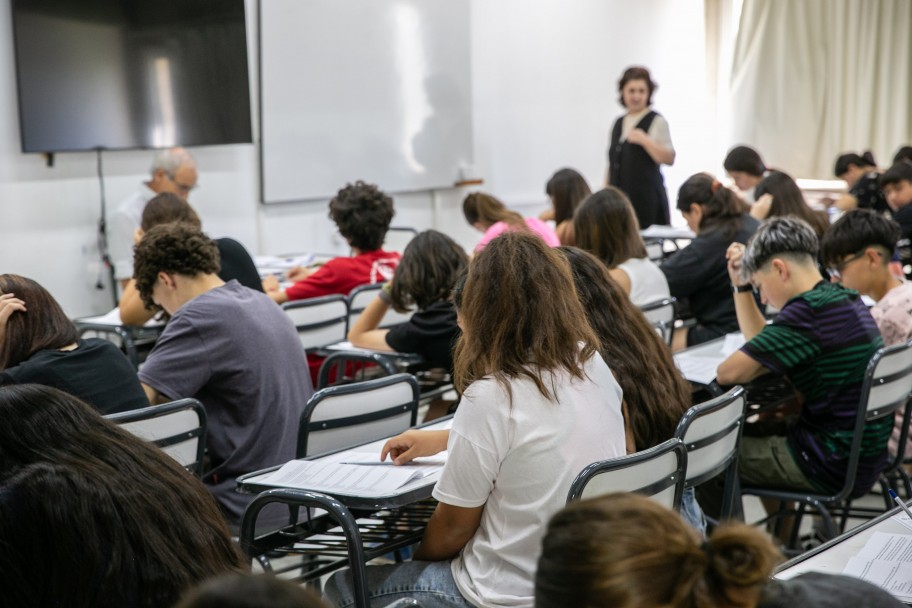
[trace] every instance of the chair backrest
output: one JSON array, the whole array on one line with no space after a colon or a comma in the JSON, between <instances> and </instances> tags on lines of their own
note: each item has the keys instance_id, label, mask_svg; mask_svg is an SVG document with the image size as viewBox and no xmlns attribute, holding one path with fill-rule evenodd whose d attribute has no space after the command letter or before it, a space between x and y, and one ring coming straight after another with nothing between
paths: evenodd
<instances>
[{"instance_id":1,"label":"chair backrest","mask_svg":"<svg viewBox=\"0 0 912 608\"><path fill-rule=\"evenodd\" d=\"M282 309L293 321L304 349L308 351L345 340L348 327L348 306L346 298L341 295L331 295L283 303Z\"/></svg>"},{"instance_id":2,"label":"chair backrest","mask_svg":"<svg viewBox=\"0 0 912 608\"><path fill-rule=\"evenodd\" d=\"M318 374L316 388L321 389L331 386L366 381L366 374L373 374L371 378L396 374L402 371L396 367L394 360L379 353L369 352L337 351L328 355L321 364Z\"/></svg>"},{"instance_id":3,"label":"chair backrest","mask_svg":"<svg viewBox=\"0 0 912 608\"><path fill-rule=\"evenodd\" d=\"M319 390L308 401L300 420L297 457L302 458L369 442L395 435L408 429L416 423L419 394L419 385L411 374L396 374L358 383L334 386Z\"/></svg>"},{"instance_id":4,"label":"chair backrest","mask_svg":"<svg viewBox=\"0 0 912 608\"><path fill-rule=\"evenodd\" d=\"M674 435L684 443L688 454L685 486L690 487L699 485L718 475L730 466L736 466L746 403L746 393L742 387L737 386L720 396L692 407L685 413L678 425Z\"/></svg>"},{"instance_id":5,"label":"chair backrest","mask_svg":"<svg viewBox=\"0 0 912 608\"><path fill-rule=\"evenodd\" d=\"M659 334L667 344L671 345L672 338L674 330L674 326L676 311L676 298L672 297L668 297L651 302L641 306L640 309L649 322L654 326Z\"/></svg>"},{"instance_id":6,"label":"chair backrest","mask_svg":"<svg viewBox=\"0 0 912 608\"><path fill-rule=\"evenodd\" d=\"M374 283L357 287L351 291L348 297L349 319L349 327L352 327L357 318L364 310L377 296L383 285L382 283ZM387 328L391 326L409 321L412 312L400 313L390 307L379 324L378 328Z\"/></svg>"},{"instance_id":7,"label":"chair backrest","mask_svg":"<svg viewBox=\"0 0 912 608\"><path fill-rule=\"evenodd\" d=\"M387 251L403 252L408 243L418 234L417 229L410 227L397 227L391 226L388 230L385 238L383 247Z\"/></svg>"},{"instance_id":8,"label":"chair backrest","mask_svg":"<svg viewBox=\"0 0 912 608\"><path fill-rule=\"evenodd\" d=\"M644 242L648 259L656 263L660 263L664 257L663 240L648 240Z\"/></svg>"},{"instance_id":9,"label":"chair backrest","mask_svg":"<svg viewBox=\"0 0 912 608\"><path fill-rule=\"evenodd\" d=\"M849 453L845 484L840 492L833 496L837 499L842 499L850 495L854 487L858 462L860 458L865 423L888 416L892 419L897 411L906 405L912 392L912 349L908 343L904 343L879 349L872 357L867 367Z\"/></svg>"},{"instance_id":10,"label":"chair backrest","mask_svg":"<svg viewBox=\"0 0 912 608\"><path fill-rule=\"evenodd\" d=\"M597 462L586 467L574 480L568 494L568 502L596 497L615 492L632 492L649 496L668 507L677 510L680 504L683 491L687 464L687 452L679 438L672 438L652 448L621 457Z\"/></svg>"},{"instance_id":11,"label":"chair backrest","mask_svg":"<svg viewBox=\"0 0 912 608\"><path fill-rule=\"evenodd\" d=\"M196 399L186 398L163 404L109 415L105 417L140 438L152 442L190 471L201 477L202 473L206 431L206 413L202 404Z\"/></svg>"}]
</instances>

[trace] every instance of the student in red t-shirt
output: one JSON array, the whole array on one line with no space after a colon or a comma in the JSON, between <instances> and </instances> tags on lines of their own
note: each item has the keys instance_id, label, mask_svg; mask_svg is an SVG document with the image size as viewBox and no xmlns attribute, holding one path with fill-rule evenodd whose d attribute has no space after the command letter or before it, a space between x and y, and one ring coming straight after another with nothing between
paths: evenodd
<instances>
[{"instance_id":1,"label":"student in red t-shirt","mask_svg":"<svg viewBox=\"0 0 912 608\"><path fill-rule=\"evenodd\" d=\"M335 258L318 268L293 268L286 277L296 283L282 291L275 276L268 277L262 282L266 293L278 303L335 294L347 295L357 286L386 281L391 278L400 258L399 253L385 251L381 248L394 213L392 199L376 186L360 180L341 189L329 204L329 215L352 248L352 256Z\"/></svg>"}]
</instances>

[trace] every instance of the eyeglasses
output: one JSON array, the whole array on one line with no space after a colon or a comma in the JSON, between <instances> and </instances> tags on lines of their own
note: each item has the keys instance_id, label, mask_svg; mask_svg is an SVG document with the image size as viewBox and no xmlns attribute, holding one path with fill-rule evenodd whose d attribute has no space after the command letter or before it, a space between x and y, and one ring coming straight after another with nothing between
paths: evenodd
<instances>
[{"instance_id":1,"label":"eyeglasses","mask_svg":"<svg viewBox=\"0 0 912 608\"><path fill-rule=\"evenodd\" d=\"M844 271L848 264L865 256L865 251L861 251L848 258L836 263L833 267L826 268L829 275L838 279L839 279Z\"/></svg>"}]
</instances>

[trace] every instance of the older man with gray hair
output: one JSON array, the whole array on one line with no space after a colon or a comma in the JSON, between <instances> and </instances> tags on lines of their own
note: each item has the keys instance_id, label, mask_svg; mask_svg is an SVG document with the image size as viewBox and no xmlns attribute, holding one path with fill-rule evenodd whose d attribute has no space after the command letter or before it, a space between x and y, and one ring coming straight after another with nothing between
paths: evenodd
<instances>
[{"instance_id":1,"label":"older man with gray hair","mask_svg":"<svg viewBox=\"0 0 912 608\"><path fill-rule=\"evenodd\" d=\"M135 230L139 227L143 210L147 202L156 195L165 192L175 193L185 199L196 186L198 177L195 160L186 149L179 147L163 150L155 157L151 169L151 179L143 183L142 187L127 199L122 202L111 216L108 223L109 256L114 266L114 278L120 282L122 289L133 275L133 251Z\"/></svg>"},{"instance_id":2,"label":"older man with gray hair","mask_svg":"<svg viewBox=\"0 0 912 608\"><path fill-rule=\"evenodd\" d=\"M795 419L760 422L745 426L739 465L742 480L748 485L801 491L834 492L842 488L847 475L849 450L866 367L872 356L883 344L878 328L857 292L824 280L817 265L818 240L811 226L799 219L785 215L765 221L747 245L732 244L726 254L739 326L748 342L726 360L717 369L717 382L727 385L744 383L770 371L788 377L803 397L799 413ZM862 495L874 484L887 461L887 443L894 423L891 416L866 424L853 492ZM767 325L753 294L758 291L761 300L781 310L773 322Z\"/></svg>"}]
</instances>

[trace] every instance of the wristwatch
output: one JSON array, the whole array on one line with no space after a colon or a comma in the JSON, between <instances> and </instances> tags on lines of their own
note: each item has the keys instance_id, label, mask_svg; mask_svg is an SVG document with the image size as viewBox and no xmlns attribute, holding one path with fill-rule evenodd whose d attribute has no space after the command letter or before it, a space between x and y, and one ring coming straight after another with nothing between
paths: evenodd
<instances>
[{"instance_id":1,"label":"wristwatch","mask_svg":"<svg viewBox=\"0 0 912 608\"><path fill-rule=\"evenodd\" d=\"M754 289L750 283L747 283L743 285L737 285L733 284L731 285L733 293L743 293L752 291Z\"/></svg>"}]
</instances>

